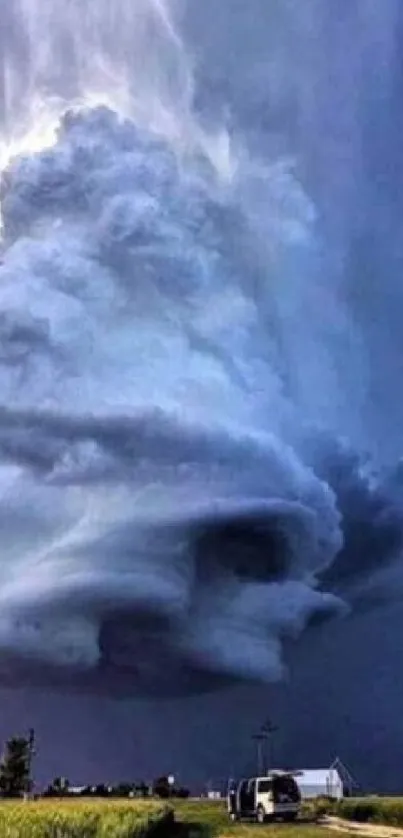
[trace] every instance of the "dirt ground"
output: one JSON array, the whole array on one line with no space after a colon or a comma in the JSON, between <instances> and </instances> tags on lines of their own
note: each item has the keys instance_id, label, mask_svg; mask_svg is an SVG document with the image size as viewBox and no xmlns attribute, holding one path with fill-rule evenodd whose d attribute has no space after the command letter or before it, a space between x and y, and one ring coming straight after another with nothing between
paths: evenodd
<instances>
[{"instance_id":1,"label":"dirt ground","mask_svg":"<svg viewBox=\"0 0 403 838\"><path fill-rule=\"evenodd\" d=\"M347 821L334 817L325 817L321 823L329 829L333 829L340 832L344 832L350 835L365 836L365 838L403 838L403 829L401 828L385 825L380 825L365 823L360 823Z\"/></svg>"}]
</instances>

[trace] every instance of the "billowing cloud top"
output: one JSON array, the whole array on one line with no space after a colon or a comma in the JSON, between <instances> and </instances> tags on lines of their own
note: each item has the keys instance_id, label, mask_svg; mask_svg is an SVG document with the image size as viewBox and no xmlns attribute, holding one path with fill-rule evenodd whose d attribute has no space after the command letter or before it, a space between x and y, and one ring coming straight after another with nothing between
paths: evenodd
<instances>
[{"instance_id":1,"label":"billowing cloud top","mask_svg":"<svg viewBox=\"0 0 403 838\"><path fill-rule=\"evenodd\" d=\"M281 673L280 638L300 631L314 611L337 607L337 600L315 589L315 576L331 563L340 545L339 516L332 491L297 456L279 430L289 419L275 360L280 338L267 291L267 311L260 312L250 279L254 270L257 284L265 279L257 262L245 276L245 260L237 257L251 245L250 220L241 177L224 182L204 158L179 159L167 145L104 108L64 115L52 148L15 159L2 174L3 255L0 287L1 389L0 429L2 545L0 642L3 680L15 680L28 668L31 677L70 678L90 687L163 690L222 677L274 678ZM273 170L271 191L277 226L302 223L280 215L281 190L293 200L291 180L285 171ZM273 346L262 340L271 317Z\"/></svg>"}]
</instances>

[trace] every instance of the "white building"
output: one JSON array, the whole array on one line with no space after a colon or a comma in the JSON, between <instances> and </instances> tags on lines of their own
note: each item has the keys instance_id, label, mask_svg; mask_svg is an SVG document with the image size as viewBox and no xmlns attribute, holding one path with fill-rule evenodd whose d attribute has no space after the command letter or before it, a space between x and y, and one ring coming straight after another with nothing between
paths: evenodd
<instances>
[{"instance_id":1,"label":"white building","mask_svg":"<svg viewBox=\"0 0 403 838\"><path fill-rule=\"evenodd\" d=\"M68 794L73 795L82 795L83 793L87 788L86 786L68 786L67 791Z\"/></svg>"},{"instance_id":2,"label":"white building","mask_svg":"<svg viewBox=\"0 0 403 838\"><path fill-rule=\"evenodd\" d=\"M295 779L299 787L301 794L303 800L313 799L319 797L328 797L339 800L343 797L343 782L341 776L336 768L302 770L294 774Z\"/></svg>"}]
</instances>

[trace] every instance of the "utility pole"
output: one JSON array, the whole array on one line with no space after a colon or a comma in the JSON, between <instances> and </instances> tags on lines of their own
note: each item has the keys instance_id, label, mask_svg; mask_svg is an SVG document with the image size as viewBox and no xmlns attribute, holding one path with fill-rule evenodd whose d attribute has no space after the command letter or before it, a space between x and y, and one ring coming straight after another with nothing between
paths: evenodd
<instances>
[{"instance_id":1,"label":"utility pole","mask_svg":"<svg viewBox=\"0 0 403 838\"><path fill-rule=\"evenodd\" d=\"M257 770L259 777L268 771L267 760L265 757L265 751L264 746L267 742L269 746L269 767L273 769L272 761L273 753L272 755L271 740L271 736L278 728L268 719L261 727L257 733L252 736L252 739L256 742L257 756Z\"/></svg>"},{"instance_id":2,"label":"utility pole","mask_svg":"<svg viewBox=\"0 0 403 838\"><path fill-rule=\"evenodd\" d=\"M272 770L274 769L273 758L273 743L272 736L279 728L273 724L270 719L267 719L265 723L262 726L262 732L265 736L268 744L268 763L267 770L271 769Z\"/></svg>"},{"instance_id":3,"label":"utility pole","mask_svg":"<svg viewBox=\"0 0 403 838\"><path fill-rule=\"evenodd\" d=\"M257 753L257 773L260 777L264 772L263 745L266 739L266 734L260 732L253 735L252 738L256 743Z\"/></svg>"},{"instance_id":4,"label":"utility pole","mask_svg":"<svg viewBox=\"0 0 403 838\"><path fill-rule=\"evenodd\" d=\"M29 731L28 741L27 764L27 772L26 791L26 795L29 796L32 788L32 782L31 778L32 766L33 757L35 753L35 733L33 727Z\"/></svg>"}]
</instances>

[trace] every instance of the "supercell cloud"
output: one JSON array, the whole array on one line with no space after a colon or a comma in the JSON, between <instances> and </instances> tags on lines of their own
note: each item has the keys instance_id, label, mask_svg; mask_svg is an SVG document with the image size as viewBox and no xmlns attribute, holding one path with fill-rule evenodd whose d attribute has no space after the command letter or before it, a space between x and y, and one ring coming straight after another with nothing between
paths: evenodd
<instances>
[{"instance_id":1,"label":"supercell cloud","mask_svg":"<svg viewBox=\"0 0 403 838\"><path fill-rule=\"evenodd\" d=\"M115 694L150 693L166 694L211 689L234 680L275 681L283 672L282 643L315 623L387 596L403 538L397 475L376 476L344 440L357 426L349 402L354 363L346 371L345 361L356 342L349 308L327 274L314 212L291 163L285 159L262 160L239 134L218 146L188 113L185 139L106 106L66 108L48 147L18 154L3 164L1 187L0 342L0 513L2 544L0 571L0 683L44 683ZM163 18L165 37L175 38L168 18Z\"/></svg>"}]
</instances>

